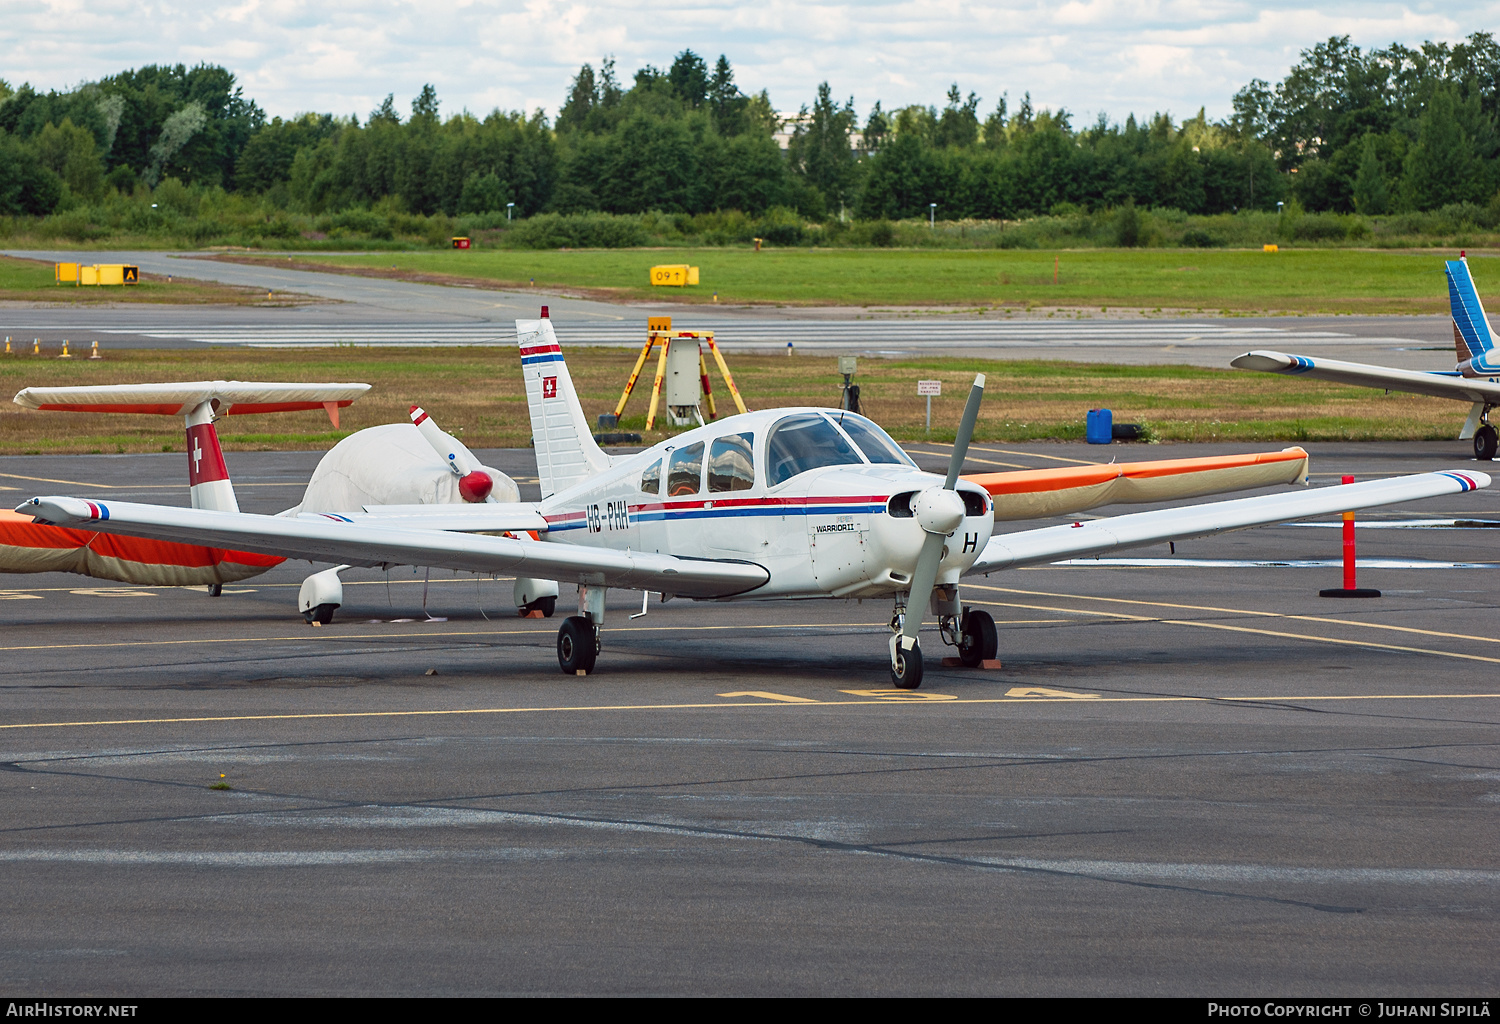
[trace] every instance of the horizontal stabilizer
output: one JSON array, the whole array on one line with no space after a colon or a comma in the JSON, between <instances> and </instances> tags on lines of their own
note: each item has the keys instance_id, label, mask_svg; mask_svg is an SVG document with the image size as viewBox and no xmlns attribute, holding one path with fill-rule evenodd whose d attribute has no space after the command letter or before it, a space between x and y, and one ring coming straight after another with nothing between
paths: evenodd
<instances>
[{"instance_id":1,"label":"horizontal stabilizer","mask_svg":"<svg viewBox=\"0 0 1500 1024\"><path fill-rule=\"evenodd\" d=\"M1272 494L1133 514L994 536L967 574L973 574L1100 554L1104 552L1175 541L1347 511L1470 491L1489 486L1491 479L1486 473L1465 470L1429 473L1281 494Z\"/></svg>"},{"instance_id":2,"label":"horizontal stabilizer","mask_svg":"<svg viewBox=\"0 0 1500 1024\"><path fill-rule=\"evenodd\" d=\"M218 400L217 416L326 409L337 425L336 409L346 407L370 390L370 385L361 383L316 383L201 381L197 382L25 388L14 396L15 405L42 411L183 415L205 401Z\"/></svg>"},{"instance_id":3,"label":"horizontal stabilizer","mask_svg":"<svg viewBox=\"0 0 1500 1024\"><path fill-rule=\"evenodd\" d=\"M121 502L94 502L68 497L37 497L24 503L15 510L48 523L96 532L143 537L354 566L412 565L667 593L690 597L727 597L756 589L768 582L769 572L757 564L736 560L698 559L549 542L350 522L341 517L277 517Z\"/></svg>"}]
</instances>

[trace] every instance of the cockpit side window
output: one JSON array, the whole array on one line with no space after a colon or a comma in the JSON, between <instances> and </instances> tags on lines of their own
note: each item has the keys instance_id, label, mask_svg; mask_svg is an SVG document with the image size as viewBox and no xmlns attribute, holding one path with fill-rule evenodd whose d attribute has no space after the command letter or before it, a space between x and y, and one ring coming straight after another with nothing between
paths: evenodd
<instances>
[{"instance_id":1,"label":"cockpit side window","mask_svg":"<svg viewBox=\"0 0 1500 1024\"><path fill-rule=\"evenodd\" d=\"M841 411L830 414L854 441L872 464L897 464L911 466L915 465L894 440L875 423L855 413Z\"/></svg>"},{"instance_id":2,"label":"cockpit side window","mask_svg":"<svg viewBox=\"0 0 1500 1024\"><path fill-rule=\"evenodd\" d=\"M701 472L705 443L699 442L679 449L671 453L668 464L667 481L667 496L685 496L697 494L701 485Z\"/></svg>"},{"instance_id":3,"label":"cockpit side window","mask_svg":"<svg viewBox=\"0 0 1500 1024\"><path fill-rule=\"evenodd\" d=\"M642 473L640 489L643 493L659 495L662 465L662 461L659 459Z\"/></svg>"},{"instance_id":4,"label":"cockpit side window","mask_svg":"<svg viewBox=\"0 0 1500 1024\"><path fill-rule=\"evenodd\" d=\"M708 490L712 493L748 490L754 487L753 433L743 433L724 436L713 441L710 449L708 465Z\"/></svg>"},{"instance_id":5,"label":"cockpit side window","mask_svg":"<svg viewBox=\"0 0 1500 1024\"><path fill-rule=\"evenodd\" d=\"M769 434L766 460L767 486L773 486L811 469L839 465L862 465L863 461L858 453L843 436L823 415L815 413L803 413L789 416L778 422Z\"/></svg>"}]
</instances>

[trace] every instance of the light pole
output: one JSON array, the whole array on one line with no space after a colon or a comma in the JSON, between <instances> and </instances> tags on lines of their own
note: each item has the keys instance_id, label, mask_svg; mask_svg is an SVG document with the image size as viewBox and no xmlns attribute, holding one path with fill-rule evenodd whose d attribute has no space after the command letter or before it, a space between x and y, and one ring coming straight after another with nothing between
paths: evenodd
<instances>
[{"instance_id":1,"label":"light pole","mask_svg":"<svg viewBox=\"0 0 1500 1024\"><path fill-rule=\"evenodd\" d=\"M930 228L935 230L935 212L937 204L934 202L929 203L930 213Z\"/></svg>"},{"instance_id":2,"label":"light pole","mask_svg":"<svg viewBox=\"0 0 1500 1024\"><path fill-rule=\"evenodd\" d=\"M509 202L506 204L507 212L507 222L511 222L512 218L513 207L515 206L515 202Z\"/></svg>"}]
</instances>

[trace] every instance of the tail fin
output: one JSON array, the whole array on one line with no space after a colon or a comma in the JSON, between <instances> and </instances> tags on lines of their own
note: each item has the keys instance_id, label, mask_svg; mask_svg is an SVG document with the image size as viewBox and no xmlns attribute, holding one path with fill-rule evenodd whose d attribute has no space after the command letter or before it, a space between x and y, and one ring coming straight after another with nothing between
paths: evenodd
<instances>
[{"instance_id":1,"label":"tail fin","mask_svg":"<svg viewBox=\"0 0 1500 1024\"><path fill-rule=\"evenodd\" d=\"M516 320L523 375L531 419L541 492L545 498L609 468L612 460L594 442L545 306L541 320Z\"/></svg>"},{"instance_id":2,"label":"tail fin","mask_svg":"<svg viewBox=\"0 0 1500 1024\"><path fill-rule=\"evenodd\" d=\"M209 400L197 404L185 416L191 502L193 508L220 511L239 512L238 506L222 450L214 425L216 401Z\"/></svg>"},{"instance_id":3,"label":"tail fin","mask_svg":"<svg viewBox=\"0 0 1500 1024\"><path fill-rule=\"evenodd\" d=\"M1491 373L1500 368L1500 364L1493 363L1489 357L1496 344L1496 337L1492 331L1473 282L1466 259L1446 261L1445 270L1449 286L1451 310L1459 372Z\"/></svg>"}]
</instances>

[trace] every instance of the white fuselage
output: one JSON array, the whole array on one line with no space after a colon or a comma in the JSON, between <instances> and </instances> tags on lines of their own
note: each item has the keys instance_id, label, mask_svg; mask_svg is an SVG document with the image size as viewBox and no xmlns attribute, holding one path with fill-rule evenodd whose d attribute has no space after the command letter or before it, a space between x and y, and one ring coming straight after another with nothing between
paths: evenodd
<instances>
[{"instance_id":1,"label":"white fuselage","mask_svg":"<svg viewBox=\"0 0 1500 1024\"><path fill-rule=\"evenodd\" d=\"M617 458L611 468L540 502L539 509L548 524L548 542L757 563L771 574L767 584L741 597L761 599L795 597L875 597L907 591L925 533L900 497L943 485L942 478L902 462L869 463L857 446L823 451L822 458L843 464L823 465L790 474L783 445L779 470L770 437L779 424L798 417L823 416L845 441L851 440L833 422L845 414L823 409L778 409L733 416L681 434L636 455ZM949 536L938 577L938 584L954 584L989 542L993 523L989 496L979 487L959 480L958 489L967 509L962 522Z\"/></svg>"}]
</instances>

